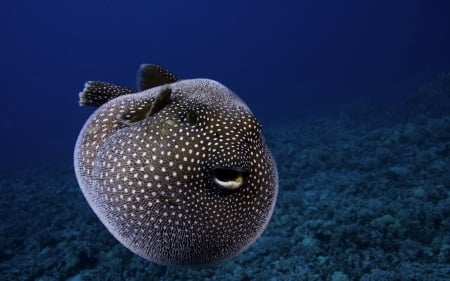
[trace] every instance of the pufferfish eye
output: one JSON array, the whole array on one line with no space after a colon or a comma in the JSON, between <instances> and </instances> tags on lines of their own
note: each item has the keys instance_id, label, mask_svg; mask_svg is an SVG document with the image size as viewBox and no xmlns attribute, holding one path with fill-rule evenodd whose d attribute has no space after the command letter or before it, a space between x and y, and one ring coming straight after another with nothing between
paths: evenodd
<instances>
[{"instance_id":1,"label":"pufferfish eye","mask_svg":"<svg viewBox=\"0 0 450 281\"><path fill-rule=\"evenodd\" d=\"M196 112L192 111L188 111L185 116L185 119L187 123L193 126L197 124L198 120L198 116Z\"/></svg>"}]
</instances>

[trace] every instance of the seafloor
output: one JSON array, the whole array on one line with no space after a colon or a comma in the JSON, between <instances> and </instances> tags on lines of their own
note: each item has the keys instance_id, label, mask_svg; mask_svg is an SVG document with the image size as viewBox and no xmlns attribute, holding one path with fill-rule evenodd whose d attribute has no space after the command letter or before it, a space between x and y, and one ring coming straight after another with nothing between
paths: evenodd
<instances>
[{"instance_id":1,"label":"seafloor","mask_svg":"<svg viewBox=\"0 0 450 281\"><path fill-rule=\"evenodd\" d=\"M265 280L325 280L342 281L349 280L372 281L403 280L450 280L450 73L423 87L417 93L401 103L389 106L366 106L350 112L302 123L266 128L266 138L277 160L280 177L280 190L276 210L269 227L251 248L236 258L216 266L189 268L172 268L152 264L130 253L110 235L91 211L78 188L71 165L36 165L32 168L26 166L18 173L4 173L0 180L1 195L0 202L0 280Z\"/></svg>"}]
</instances>

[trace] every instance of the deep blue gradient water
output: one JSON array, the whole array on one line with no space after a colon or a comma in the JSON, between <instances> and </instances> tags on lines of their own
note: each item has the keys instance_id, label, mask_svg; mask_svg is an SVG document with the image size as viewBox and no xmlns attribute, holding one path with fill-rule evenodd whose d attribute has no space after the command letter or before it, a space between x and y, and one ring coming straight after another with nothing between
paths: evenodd
<instances>
[{"instance_id":1,"label":"deep blue gradient water","mask_svg":"<svg viewBox=\"0 0 450 281\"><path fill-rule=\"evenodd\" d=\"M450 210L449 150L448 103L450 78L439 76L450 71L450 2L442 0L430 1L244 1L123 1L101 0L91 1L18 0L0 2L0 145L0 175L2 194L2 234L10 246L0 252L0 271L17 280L64 280L71 277L92 280L111 259L124 270L138 268L116 276L118 280L142 280L142 268L150 268L148 274L168 279L221 280L225 278L243 280L304 280L359 280L396 280L416 280L395 271L396 266L406 272L427 265L440 274L436 280L450 280L450 268L440 268L450 262ZM335 223L318 222L324 211L320 207L292 201L281 203L274 216L275 224L289 234L283 241L276 240L277 232L269 229L250 256L239 257L247 266L228 276L219 269L177 271L147 264L121 249L106 255L98 254L103 244L89 244L96 231L104 231L107 248L120 247L96 220L77 187L71 165L75 140L83 124L94 109L78 106L78 94L87 80L99 80L130 87L136 86L136 71L141 63L160 64L182 78L209 78L219 81L234 91L244 100L267 129L267 138L280 166L280 198L309 198L313 201L328 200L326 205L348 209L346 220L362 222L346 230L351 239L364 239L355 234L372 226L373 240L386 234L410 244L390 247L382 242L360 242L351 253L339 254L329 250L333 226L346 221L329 214L324 218ZM83 239L86 250L76 259L85 261L71 266L52 263L51 258L61 259L62 241ZM89 232L75 235L54 235L81 224L78 213L97 228ZM421 224L430 226L436 232L422 234L435 238L431 241L409 236ZM391 209L376 213L347 215L367 205L367 196L371 198L371 210L389 205ZM54 219L66 205L59 206L61 188L65 193L61 196L72 200L64 218ZM414 198L402 205L395 206L385 194L397 194L399 199L411 194ZM45 266L30 262L27 252L51 259ZM408 255L412 265L402 263L408 258L394 255L415 246L422 248ZM415 221L397 210L424 203L414 211ZM347 192L357 199L340 204L332 201ZM20 221L26 221L43 209L47 210L35 219L33 226L20 226ZM263 251L265 244L284 246L292 250ZM29 237L36 229L45 229L41 236L51 236L53 240ZM284 217L292 213L291 206L302 206L295 219ZM405 151L413 151L397 163L394 158ZM376 270L386 270L375 279L367 275ZM372 261L392 262L392 268L380 263L366 265ZM307 260L310 271L296 266ZM12 274L12 267L29 269L18 273ZM303 244L298 253L292 253L293 246ZM368 185L351 191L346 188L362 184ZM388 231L403 225L401 233ZM376 152L355 149L366 146ZM83 269L91 272L91 277L84 277ZM423 93L415 99L407 98L418 93ZM311 224L299 226L307 218ZM411 188L403 194L398 188ZM347 260L346 267L336 260ZM22 213L8 206L20 207ZM23 198L18 191L31 196ZM24 241L28 237L34 246Z\"/></svg>"},{"instance_id":2,"label":"deep blue gradient water","mask_svg":"<svg viewBox=\"0 0 450 281\"><path fill-rule=\"evenodd\" d=\"M232 1L216 3L209 1L175 1L165 2L143 1L122 2L118 1L15 1L1 4L1 81L3 97L1 102L2 148L11 161L31 157L39 158L42 152L64 155L70 150L80 127L91 111L77 106L77 95L86 80L103 80L126 86L135 86L135 70L142 63L154 63L162 65L178 75L187 78L206 77L220 81L235 91L249 104L256 115L265 123L286 121L338 110L357 100L368 97L380 101L396 100L415 91L418 86L450 68L450 4L446 1L380 1L368 3L359 1Z\"/></svg>"}]
</instances>

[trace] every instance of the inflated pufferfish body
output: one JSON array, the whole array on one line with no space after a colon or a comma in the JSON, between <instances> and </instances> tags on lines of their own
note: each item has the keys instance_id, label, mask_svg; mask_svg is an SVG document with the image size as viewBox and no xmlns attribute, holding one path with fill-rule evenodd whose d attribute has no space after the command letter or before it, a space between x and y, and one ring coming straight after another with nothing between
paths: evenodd
<instances>
[{"instance_id":1,"label":"inflated pufferfish body","mask_svg":"<svg viewBox=\"0 0 450 281\"><path fill-rule=\"evenodd\" d=\"M78 137L75 149L74 162L77 179L84 195L92 209L114 237L133 252L153 262L169 265L183 265L215 263L234 256L247 248L262 232L270 220L276 200L278 185L276 165L261 133L261 126L246 105L231 91L216 81L205 79L180 80L165 70L155 65L142 65L140 72L140 92L102 82L87 82L84 90L80 95L80 104L100 106L86 122Z\"/></svg>"}]
</instances>

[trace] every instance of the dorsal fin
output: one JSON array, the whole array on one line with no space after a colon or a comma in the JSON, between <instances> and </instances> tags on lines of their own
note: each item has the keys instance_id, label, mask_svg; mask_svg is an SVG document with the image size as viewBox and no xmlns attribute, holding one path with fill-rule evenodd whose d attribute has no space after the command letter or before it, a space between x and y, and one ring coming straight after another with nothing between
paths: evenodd
<instances>
[{"instance_id":1,"label":"dorsal fin","mask_svg":"<svg viewBox=\"0 0 450 281\"><path fill-rule=\"evenodd\" d=\"M85 83L83 91L79 95L79 104L82 106L99 106L119 96L137 92L135 89L127 88L118 86L104 82L96 81L89 81Z\"/></svg>"},{"instance_id":2,"label":"dorsal fin","mask_svg":"<svg viewBox=\"0 0 450 281\"><path fill-rule=\"evenodd\" d=\"M138 72L138 80L137 82L139 91L147 90L147 89L175 82L179 80L177 77L165 69L159 66L151 64L142 64Z\"/></svg>"}]
</instances>

